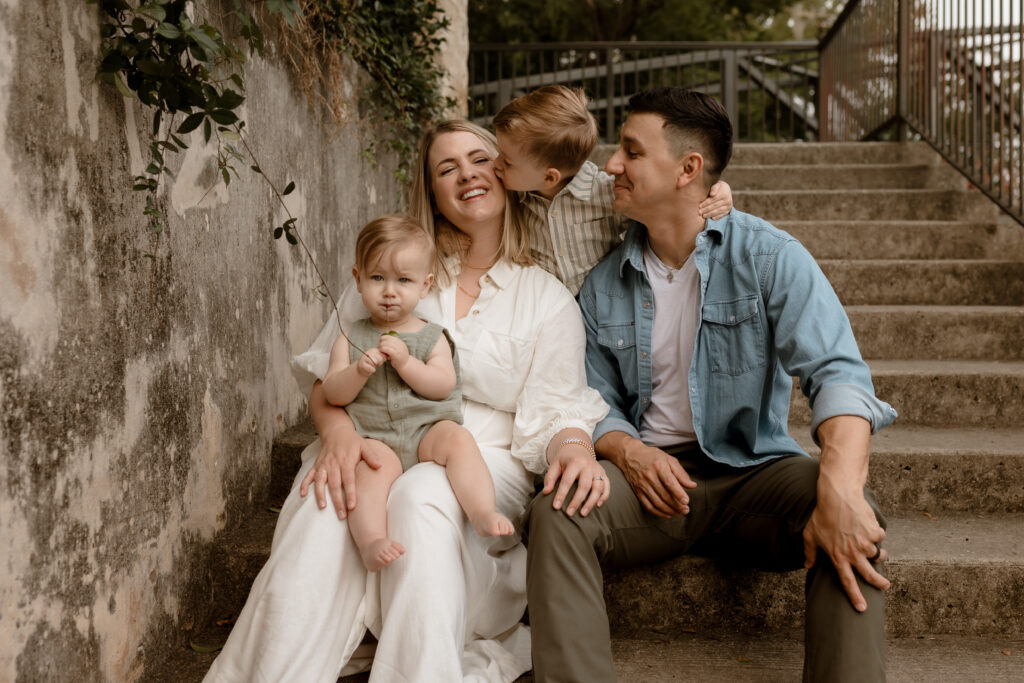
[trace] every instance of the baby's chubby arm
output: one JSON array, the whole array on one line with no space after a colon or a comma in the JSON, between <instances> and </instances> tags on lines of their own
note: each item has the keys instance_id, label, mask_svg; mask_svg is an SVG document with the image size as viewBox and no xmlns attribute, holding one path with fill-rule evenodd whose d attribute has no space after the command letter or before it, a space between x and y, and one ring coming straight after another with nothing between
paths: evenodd
<instances>
[{"instance_id":1,"label":"baby's chubby arm","mask_svg":"<svg viewBox=\"0 0 1024 683\"><path fill-rule=\"evenodd\" d=\"M349 363L349 342L344 336L339 336L332 347L328 369L322 384L323 391L328 402L337 406L345 406L352 402L364 386L370 375L387 360L383 353L378 348L372 348L365 351L357 363Z\"/></svg>"},{"instance_id":2,"label":"baby's chubby arm","mask_svg":"<svg viewBox=\"0 0 1024 683\"><path fill-rule=\"evenodd\" d=\"M442 333L425 363L410 355L407 345L398 337L391 335L382 335L379 345L379 349L391 363L393 368L414 391L429 400L442 400L450 395L456 384L456 377L453 360L447 338Z\"/></svg>"}]
</instances>

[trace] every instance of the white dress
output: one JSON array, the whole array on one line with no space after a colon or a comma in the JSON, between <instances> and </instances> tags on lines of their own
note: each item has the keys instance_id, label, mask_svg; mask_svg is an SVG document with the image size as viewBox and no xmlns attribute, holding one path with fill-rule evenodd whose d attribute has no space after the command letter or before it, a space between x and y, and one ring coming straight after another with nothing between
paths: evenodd
<instances>
[{"instance_id":1,"label":"white dress","mask_svg":"<svg viewBox=\"0 0 1024 683\"><path fill-rule=\"evenodd\" d=\"M443 468L433 463L416 464L395 481L388 500L389 536L404 545L406 553L379 573L367 573L345 523L338 520L332 506L319 511L312 493L301 499L297 485L314 462L320 447L318 439L304 451L300 470L279 516L270 557L258 576L227 643L204 680L261 683L335 681L340 676L371 668L371 682L512 681L531 667L529 632L520 622L525 606L525 550L518 537L478 538L451 491ZM545 450L554 433L573 426L589 433L608 410L598 393L587 386L583 361L585 336L576 302L561 283L538 267L525 268L501 262L481 279L482 293L467 316L455 321L455 287L432 291L417 309L418 316L447 326L458 345L463 376L464 423L477 440L495 483L497 510L516 521L534 492L533 475L547 469ZM307 395L316 378L323 378L337 330L333 314L310 349L293 360L296 377ZM342 320L365 316L354 288L349 288L341 301ZM379 639L375 651L360 644L367 629Z\"/></svg>"}]
</instances>

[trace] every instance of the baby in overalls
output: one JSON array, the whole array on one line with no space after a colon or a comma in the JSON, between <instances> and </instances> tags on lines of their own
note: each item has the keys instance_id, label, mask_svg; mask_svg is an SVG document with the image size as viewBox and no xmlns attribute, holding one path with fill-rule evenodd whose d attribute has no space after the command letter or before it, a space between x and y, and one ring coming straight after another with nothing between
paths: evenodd
<instances>
[{"instance_id":1,"label":"baby in overalls","mask_svg":"<svg viewBox=\"0 0 1024 683\"><path fill-rule=\"evenodd\" d=\"M424 229L409 216L386 215L369 222L359 233L356 244L355 282L370 317L358 321L334 342L323 388L328 403L345 407L359 435L385 443L389 452L376 471L361 461L356 468L356 488L359 504L348 514L349 528L368 570L377 571L401 555L405 549L387 536L386 503L390 486L402 472L418 462L432 461L444 466L454 494L480 536L510 535L514 530L512 523L495 509L494 485L476 442L468 430L462 427L460 378L455 344L443 326L423 321L412 315L418 301L426 296L433 281L434 244Z\"/></svg>"}]
</instances>

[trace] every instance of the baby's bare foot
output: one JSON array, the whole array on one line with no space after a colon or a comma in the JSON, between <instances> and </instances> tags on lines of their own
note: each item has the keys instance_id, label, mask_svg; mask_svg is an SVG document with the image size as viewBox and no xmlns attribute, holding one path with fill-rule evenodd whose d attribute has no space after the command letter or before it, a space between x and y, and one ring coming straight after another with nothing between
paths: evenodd
<instances>
[{"instance_id":1,"label":"baby's bare foot","mask_svg":"<svg viewBox=\"0 0 1024 683\"><path fill-rule=\"evenodd\" d=\"M482 537L511 535L514 531L514 526L508 518L501 514L495 511L491 511L471 520L478 535Z\"/></svg>"},{"instance_id":2,"label":"baby's bare foot","mask_svg":"<svg viewBox=\"0 0 1024 683\"><path fill-rule=\"evenodd\" d=\"M368 571L378 571L392 562L404 553L404 549L402 545L385 537L372 541L364 548L360 550L363 562Z\"/></svg>"}]
</instances>

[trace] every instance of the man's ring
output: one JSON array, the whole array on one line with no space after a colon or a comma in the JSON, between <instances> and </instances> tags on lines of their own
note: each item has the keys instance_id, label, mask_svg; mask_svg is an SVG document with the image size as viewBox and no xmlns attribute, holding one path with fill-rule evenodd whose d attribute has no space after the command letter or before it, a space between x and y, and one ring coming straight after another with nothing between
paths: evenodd
<instances>
[{"instance_id":1,"label":"man's ring","mask_svg":"<svg viewBox=\"0 0 1024 683\"><path fill-rule=\"evenodd\" d=\"M600 481L606 480L604 476L596 476L592 478L595 481L601 480Z\"/></svg>"},{"instance_id":2,"label":"man's ring","mask_svg":"<svg viewBox=\"0 0 1024 683\"><path fill-rule=\"evenodd\" d=\"M882 549L879 543L875 543L876 553L871 557L867 559L871 563L875 563L879 560L882 550Z\"/></svg>"}]
</instances>

